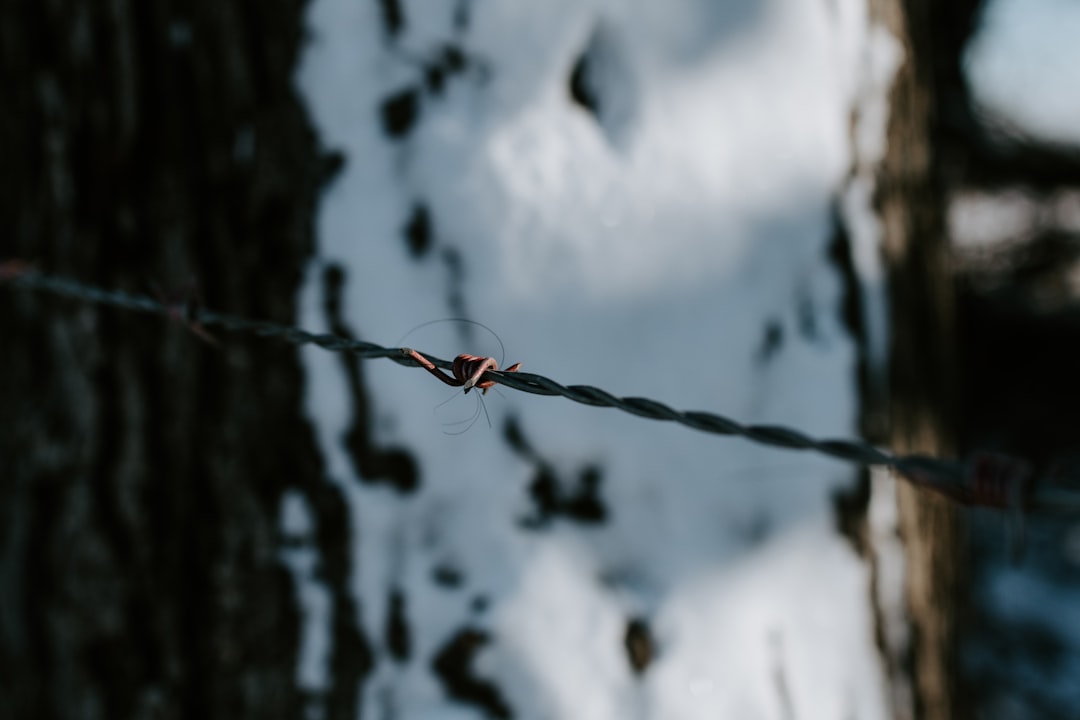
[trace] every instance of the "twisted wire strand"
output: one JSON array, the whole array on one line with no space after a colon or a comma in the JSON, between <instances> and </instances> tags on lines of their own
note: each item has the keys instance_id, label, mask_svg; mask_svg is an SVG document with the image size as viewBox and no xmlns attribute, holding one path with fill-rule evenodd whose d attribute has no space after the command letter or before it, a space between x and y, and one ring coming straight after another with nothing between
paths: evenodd
<instances>
[{"instance_id":1,"label":"twisted wire strand","mask_svg":"<svg viewBox=\"0 0 1080 720\"><path fill-rule=\"evenodd\" d=\"M971 488L969 463L917 455L896 455L857 439L815 439L797 430L783 426L745 424L712 412L676 410L659 401L640 397L619 397L599 388L587 385L563 385L542 375L523 372L487 371L481 378L527 393L549 396L560 396L584 405L613 408L648 419L674 422L699 431L725 436L740 436L758 444L786 449L811 451L835 459L865 466L882 466L894 470L910 482L963 504L1001 506L998 502L980 495ZM0 265L0 280L17 287L30 288L80 300L134 311L180 317L188 323L235 332L244 332L267 338L274 338L299 346L311 344L332 352L348 352L365 359L386 358L406 367L421 367L406 348L387 348L374 343L346 338L331 334L316 334L298 327L224 314L187 304L170 304L147 296L92 286L67 278L44 274L21 266L13 267L11 261ZM1028 510L1080 514L1080 493L1059 487L1040 488L1024 501ZM451 361L416 351L437 367L448 370L454 365Z\"/></svg>"}]
</instances>

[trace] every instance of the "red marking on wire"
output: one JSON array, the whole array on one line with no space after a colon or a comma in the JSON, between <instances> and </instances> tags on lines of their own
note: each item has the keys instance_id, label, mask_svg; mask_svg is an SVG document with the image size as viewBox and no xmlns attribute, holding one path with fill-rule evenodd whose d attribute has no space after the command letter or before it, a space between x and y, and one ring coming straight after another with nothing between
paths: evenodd
<instances>
[{"instance_id":1,"label":"red marking on wire","mask_svg":"<svg viewBox=\"0 0 1080 720\"><path fill-rule=\"evenodd\" d=\"M1003 454L980 450L972 453L960 470L959 481L916 469L905 469L900 472L912 483L930 491L935 492L963 505L1004 509L1022 509L1029 500L1033 484L1032 466L1024 460Z\"/></svg>"},{"instance_id":2,"label":"red marking on wire","mask_svg":"<svg viewBox=\"0 0 1080 720\"><path fill-rule=\"evenodd\" d=\"M1022 459L987 451L976 451L969 456L964 479L968 504L986 507L1007 508L1020 508L1028 500L1032 484L1032 466Z\"/></svg>"}]
</instances>

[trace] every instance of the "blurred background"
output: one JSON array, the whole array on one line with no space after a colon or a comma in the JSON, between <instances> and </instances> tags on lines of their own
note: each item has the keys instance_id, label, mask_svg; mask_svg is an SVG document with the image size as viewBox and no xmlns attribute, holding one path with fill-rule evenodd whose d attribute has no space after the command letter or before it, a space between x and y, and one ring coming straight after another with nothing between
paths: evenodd
<instances>
[{"instance_id":1,"label":"blurred background","mask_svg":"<svg viewBox=\"0 0 1080 720\"><path fill-rule=\"evenodd\" d=\"M180 321L75 301L9 283L25 267L102 286L392 346L404 343L446 359L468 351L559 380L828 437L858 437L895 451L953 458L988 450L1025 460L1041 487L1079 491L1080 361L1080 6L1073 0L630 0L556 0L533 7L495 0L51 1L0 8L1 108L0 348L0 716L7 718L958 718L1074 718L1080 694L1080 517L1028 514L1021 528L999 511L959 507L887 473L506 389L465 395L412 368L215 330L210 341Z\"/></svg>"}]
</instances>

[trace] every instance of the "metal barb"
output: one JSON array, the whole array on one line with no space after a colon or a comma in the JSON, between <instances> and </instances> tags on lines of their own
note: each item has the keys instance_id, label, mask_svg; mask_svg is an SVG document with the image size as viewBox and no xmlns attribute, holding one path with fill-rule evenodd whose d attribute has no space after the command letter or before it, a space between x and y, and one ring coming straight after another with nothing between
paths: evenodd
<instances>
[{"instance_id":1,"label":"metal barb","mask_svg":"<svg viewBox=\"0 0 1080 720\"><path fill-rule=\"evenodd\" d=\"M886 466L911 483L940 494L960 504L1030 511L1080 514L1080 493L1058 487L1033 489L1024 461L1000 455L974 454L969 463L911 455L895 455L857 439L814 439L792 428L768 425L746 425L720 415L702 411L678 411L654 399L617 396L589 385L563 385L542 375L507 370L488 370L472 380L473 384L497 383L516 390L537 395L560 396L584 405L613 408L645 418L673 422L700 431L723 436L740 436L759 444L790 450L809 451L843 461L866 466ZM301 328L218 313L190 303L185 321L198 329L216 327L228 332L241 332L284 341L299 346L311 344L332 352L348 352L365 359L386 358L406 367L427 367L416 359L418 355L437 368L452 371L455 363L408 348L387 348L376 344L327 334L313 334ZM176 307L146 296L102 289L66 278L47 275L18 260L0 261L0 284L43 291L97 304L176 317Z\"/></svg>"}]
</instances>

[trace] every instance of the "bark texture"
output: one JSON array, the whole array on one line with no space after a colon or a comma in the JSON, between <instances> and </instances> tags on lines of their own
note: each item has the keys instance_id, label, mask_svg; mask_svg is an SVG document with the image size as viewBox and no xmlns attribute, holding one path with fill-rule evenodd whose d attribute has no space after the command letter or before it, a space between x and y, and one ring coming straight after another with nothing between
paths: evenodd
<instances>
[{"instance_id":1,"label":"bark texture","mask_svg":"<svg viewBox=\"0 0 1080 720\"><path fill-rule=\"evenodd\" d=\"M877 198L884 232L883 249L888 276L891 329L885 441L895 452L950 456L956 452L956 307L946 224L947 155L942 140L942 116L948 101L947 84L949 49L941 34L948 9L933 0L871 0L874 19L886 26L902 45L905 56L891 91L888 149L879 173ZM961 516L948 502L898 482L899 527L906 550L906 597L911 619L912 641L909 667L897 669L910 675L915 693L915 716L929 720L947 720L965 717L965 704L958 690L957 615L964 601L965 568Z\"/></svg>"},{"instance_id":2,"label":"bark texture","mask_svg":"<svg viewBox=\"0 0 1080 720\"><path fill-rule=\"evenodd\" d=\"M349 568L348 529L341 499L326 482L310 428L302 416L303 378L295 349L251 338L211 347L184 328L153 318L0 287L0 714L7 718L298 717L311 700L295 688L298 616L291 579L279 561L278 508L283 491L295 488L316 508L323 575L331 589L338 632L332 658L333 685L320 701L333 717L354 717L357 687L370 660L343 586ZM23 258L46 270L105 286L165 294L196 279L209 306L240 314L292 322L302 265L312 248L312 218L318 188L332 163L323 158L290 83L301 41L303 1L45 0L5 3L0 10L1 203L8 230L0 236L0 259Z\"/></svg>"},{"instance_id":3,"label":"bark texture","mask_svg":"<svg viewBox=\"0 0 1080 720\"><path fill-rule=\"evenodd\" d=\"M1028 459L1038 471L1077 467L1076 421L1068 412L1080 394L1074 375L1080 342L1075 286L1070 284L1080 252L1075 233L1054 226L1055 209L1077 194L1080 183L1080 153L1020 137L1003 137L985 122L974 104L962 69L962 53L979 20L982 0L871 0L873 15L901 41L906 56L892 91L887 154L880 173L878 201L884 228L892 328L886 435L880 439L897 451L957 457L977 449L992 449ZM967 718L1000 711L1002 697L1047 717L1060 711L1049 668L1045 687L1034 687L1015 676L1016 665L1053 667L1047 652L1029 647L1038 643L986 619L978 583L999 561L987 546L1004 544L999 532L970 531L968 520L979 518L902 484L899 488L900 529L906 549L907 595L913 638L909 668L915 692L915 716L928 719ZM991 194L1003 190L1025 193L1038 209L1031 237L1001 238L1012 242L983 258L968 256L952 246L947 219L951 204L960 194ZM973 675L961 662L961 647L992 648L997 661ZM1062 525L1030 517L1030 531L1048 547L1061 547ZM1028 556L1031 573L1045 573L1051 551L1037 549Z\"/></svg>"}]
</instances>

